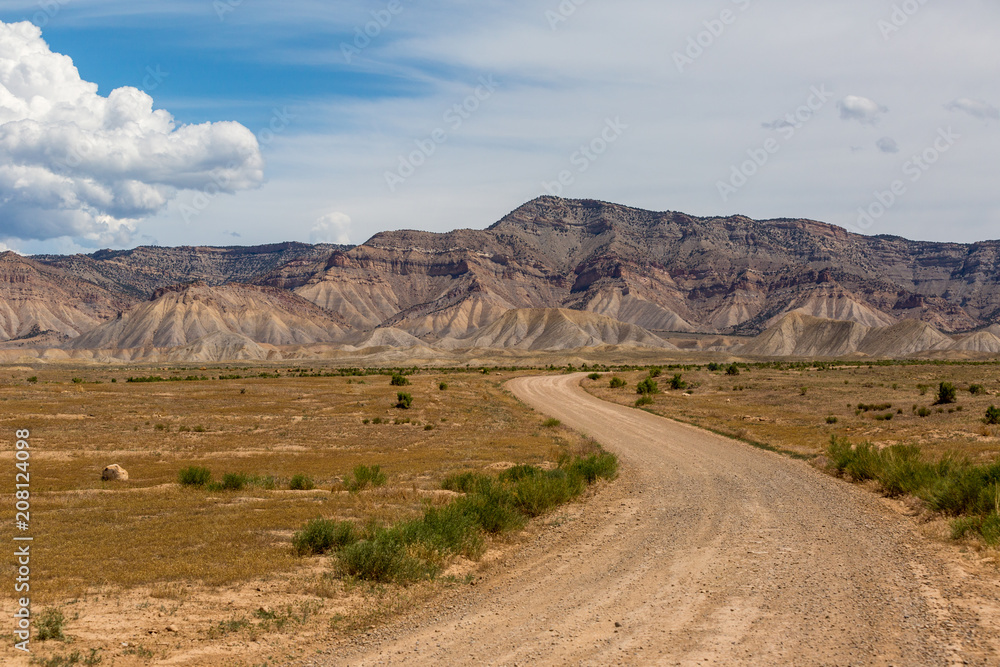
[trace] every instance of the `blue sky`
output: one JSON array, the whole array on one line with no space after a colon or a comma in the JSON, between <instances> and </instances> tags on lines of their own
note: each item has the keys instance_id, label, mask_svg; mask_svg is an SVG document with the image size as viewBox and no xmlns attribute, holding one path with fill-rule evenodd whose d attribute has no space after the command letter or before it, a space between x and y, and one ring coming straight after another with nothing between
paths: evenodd
<instances>
[{"instance_id":1,"label":"blue sky","mask_svg":"<svg viewBox=\"0 0 1000 667\"><path fill-rule=\"evenodd\" d=\"M1000 215L994 184L1000 146L1000 52L993 46L1000 5L986 0L955 0L950 3L855 0L817 5L780 0L682 0L675 2L575 0L485 2L184 0L133 2L114 0L9 0L0 11L0 22L34 22L41 35L9 31L6 72L35 67L62 77L69 57L83 86L64 113L28 101L63 94L37 87L0 112L0 244L24 253L73 252L148 244L253 244L288 240L360 243L382 229L484 228L521 204L545 192L699 215L745 214L755 218L808 217L867 233L964 242L996 237ZM143 94L116 94L131 123L109 124L102 100L126 86ZM65 136L94 152L67 161L56 138ZM172 126L143 110L145 96L174 119ZM52 53L42 65L33 58L41 43ZM89 120L76 123L73 108Z\"/></svg>"}]
</instances>

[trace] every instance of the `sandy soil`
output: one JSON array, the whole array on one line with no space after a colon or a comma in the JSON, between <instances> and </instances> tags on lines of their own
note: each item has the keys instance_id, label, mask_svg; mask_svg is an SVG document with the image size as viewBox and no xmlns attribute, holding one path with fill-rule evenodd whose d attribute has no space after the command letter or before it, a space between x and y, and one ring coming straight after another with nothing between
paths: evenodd
<instances>
[{"instance_id":1,"label":"sandy soil","mask_svg":"<svg viewBox=\"0 0 1000 667\"><path fill-rule=\"evenodd\" d=\"M413 613L327 656L301 664L692 665L907 665L1000 664L1000 586L994 569L960 557L956 548L923 538L915 522L875 495L822 474L807 465L641 411L602 402L579 389L580 375L514 379L507 387L528 404L592 436L620 456L625 467L621 481L563 515L563 523L508 557L508 565L439 604Z\"/></svg>"}]
</instances>

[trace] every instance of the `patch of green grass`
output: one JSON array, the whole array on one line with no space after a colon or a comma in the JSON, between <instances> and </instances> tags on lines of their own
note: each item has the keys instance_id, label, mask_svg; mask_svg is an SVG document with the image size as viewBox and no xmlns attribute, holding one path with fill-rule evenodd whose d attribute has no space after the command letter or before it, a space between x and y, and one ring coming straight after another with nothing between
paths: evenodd
<instances>
[{"instance_id":1,"label":"patch of green grass","mask_svg":"<svg viewBox=\"0 0 1000 667\"><path fill-rule=\"evenodd\" d=\"M852 446L847 440L833 437L827 451L833 470L857 481L874 480L885 494L890 496L911 495L923 500L930 509L961 518L953 525L956 534L964 535L970 531L978 531L987 542L1000 537L1000 533L993 533L1000 510L1000 461L989 464L975 464L964 458L945 456L936 461L926 460L919 447L908 445L892 445L881 449L866 441Z\"/></svg>"},{"instance_id":2,"label":"patch of green grass","mask_svg":"<svg viewBox=\"0 0 1000 667\"><path fill-rule=\"evenodd\" d=\"M638 398L635 402L635 407L641 407L654 404L655 402L654 398L650 394L645 394Z\"/></svg>"},{"instance_id":3,"label":"patch of green grass","mask_svg":"<svg viewBox=\"0 0 1000 667\"><path fill-rule=\"evenodd\" d=\"M471 493L481 486L492 482L491 478L485 475L479 473L469 472L458 473L447 477L442 481L441 488L447 490L459 493Z\"/></svg>"},{"instance_id":4,"label":"patch of green grass","mask_svg":"<svg viewBox=\"0 0 1000 667\"><path fill-rule=\"evenodd\" d=\"M565 469L572 474L580 475L587 484L592 484L601 479L611 481L617 477L619 464L617 457L612 454L603 451L586 457L573 459L564 464Z\"/></svg>"},{"instance_id":5,"label":"patch of green grass","mask_svg":"<svg viewBox=\"0 0 1000 667\"><path fill-rule=\"evenodd\" d=\"M360 532L353 523L346 521L336 521L318 518L308 522L301 531L296 532L292 540L293 547L298 555L317 555L344 548L358 541L361 537Z\"/></svg>"},{"instance_id":6,"label":"patch of green grass","mask_svg":"<svg viewBox=\"0 0 1000 667\"><path fill-rule=\"evenodd\" d=\"M387 477L379 465L367 466L362 464L357 466L353 469L351 478L345 481L345 485L350 492L355 493L363 490L367 488L377 488L385 485L387 481Z\"/></svg>"},{"instance_id":7,"label":"patch of green grass","mask_svg":"<svg viewBox=\"0 0 1000 667\"><path fill-rule=\"evenodd\" d=\"M304 474L296 474L291 479L289 485L290 490L306 491L315 489L315 484L312 478Z\"/></svg>"},{"instance_id":8,"label":"patch of green grass","mask_svg":"<svg viewBox=\"0 0 1000 667\"><path fill-rule=\"evenodd\" d=\"M555 428L561 425L561 421L557 419L553 418L549 418L544 421L542 425L547 428Z\"/></svg>"},{"instance_id":9,"label":"patch of green grass","mask_svg":"<svg viewBox=\"0 0 1000 667\"><path fill-rule=\"evenodd\" d=\"M207 488L211 491L215 492L222 491L241 491L251 487L267 490L274 490L277 486L277 482L273 476L255 475L243 472L226 473L220 482L216 483L208 483Z\"/></svg>"},{"instance_id":10,"label":"patch of green grass","mask_svg":"<svg viewBox=\"0 0 1000 667\"><path fill-rule=\"evenodd\" d=\"M212 474L210 470L204 467L190 466L179 471L178 476L179 483L183 486L194 486L201 487L211 483Z\"/></svg>"},{"instance_id":11,"label":"patch of green grass","mask_svg":"<svg viewBox=\"0 0 1000 667\"><path fill-rule=\"evenodd\" d=\"M580 495L587 486L599 479L613 479L617 473L618 461L612 454L601 452L586 458L565 459L556 470L546 470L529 465L514 466L494 478L480 473L466 472L450 476L442 482L442 488L466 494L443 508L427 507L422 518L401 522L390 527L372 529L365 538L346 545L336 545L326 535L337 528L333 523L317 520L309 524L310 533L322 537L324 548L336 550L337 566L342 575L369 581L406 584L417 580L435 577L453 556L459 555L474 559L482 554L484 547L483 534L499 535L522 528L529 518L539 516ZM299 541L305 541L304 531L296 536Z\"/></svg>"}]
</instances>

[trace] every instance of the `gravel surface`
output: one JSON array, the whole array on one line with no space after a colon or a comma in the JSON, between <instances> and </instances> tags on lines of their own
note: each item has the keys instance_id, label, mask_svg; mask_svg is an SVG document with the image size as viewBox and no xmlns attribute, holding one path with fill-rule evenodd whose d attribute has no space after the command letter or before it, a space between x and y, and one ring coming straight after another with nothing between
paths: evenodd
<instances>
[{"instance_id":1,"label":"gravel surface","mask_svg":"<svg viewBox=\"0 0 1000 667\"><path fill-rule=\"evenodd\" d=\"M507 388L529 405L593 437L621 457L622 478L587 502L562 512L562 524L545 531L473 587L402 619L313 664L389 665L694 664L755 665L999 665L1000 597L996 574L958 560L955 548L921 537L913 520L892 510L879 496L818 472L805 464L644 412L599 401L579 388L580 375L513 379Z\"/></svg>"}]
</instances>

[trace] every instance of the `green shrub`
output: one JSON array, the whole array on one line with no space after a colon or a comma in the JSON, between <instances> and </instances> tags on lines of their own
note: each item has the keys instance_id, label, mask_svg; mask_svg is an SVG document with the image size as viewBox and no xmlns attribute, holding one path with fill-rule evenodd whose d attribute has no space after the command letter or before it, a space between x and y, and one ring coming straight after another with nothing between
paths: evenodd
<instances>
[{"instance_id":1,"label":"green shrub","mask_svg":"<svg viewBox=\"0 0 1000 667\"><path fill-rule=\"evenodd\" d=\"M579 495L585 487L585 482L581 477L567 474L566 470L552 470L541 474L528 476L518 480L513 489L514 505L517 509L529 517L537 517L560 505L565 503Z\"/></svg>"},{"instance_id":2,"label":"green shrub","mask_svg":"<svg viewBox=\"0 0 1000 667\"><path fill-rule=\"evenodd\" d=\"M983 422L988 425L1000 425L1000 410L995 406L991 405L987 410Z\"/></svg>"},{"instance_id":3,"label":"green shrub","mask_svg":"<svg viewBox=\"0 0 1000 667\"><path fill-rule=\"evenodd\" d=\"M663 368L659 366L654 366L650 368L648 376L651 378L657 378L661 376Z\"/></svg>"},{"instance_id":4,"label":"green shrub","mask_svg":"<svg viewBox=\"0 0 1000 667\"><path fill-rule=\"evenodd\" d=\"M402 536L398 530L382 529L369 539L357 542L340 550L337 555L338 569L342 574L367 581L404 584L419 580L433 574L434 571L410 555Z\"/></svg>"},{"instance_id":5,"label":"green shrub","mask_svg":"<svg viewBox=\"0 0 1000 667\"><path fill-rule=\"evenodd\" d=\"M422 559L441 565L450 555L461 555L471 559L478 558L485 549L480 527L474 516L467 513L459 506L453 503L443 508L428 507L421 519L404 522L397 527L403 542Z\"/></svg>"},{"instance_id":6,"label":"green shrub","mask_svg":"<svg viewBox=\"0 0 1000 667\"><path fill-rule=\"evenodd\" d=\"M405 386L410 384L410 382L405 376L398 372L394 372L391 377L391 386Z\"/></svg>"},{"instance_id":7,"label":"green shrub","mask_svg":"<svg viewBox=\"0 0 1000 667\"><path fill-rule=\"evenodd\" d=\"M36 632L37 630L36 639L40 641L56 640L63 641L67 640L64 634L65 618L62 612L56 608L48 608L35 620Z\"/></svg>"},{"instance_id":8,"label":"green shrub","mask_svg":"<svg viewBox=\"0 0 1000 667\"><path fill-rule=\"evenodd\" d=\"M502 472L498 477L500 481L516 483L524 479L542 476L545 472L536 466L523 464L516 465Z\"/></svg>"},{"instance_id":9,"label":"green shrub","mask_svg":"<svg viewBox=\"0 0 1000 667\"><path fill-rule=\"evenodd\" d=\"M635 407L642 407L656 403L654 399L650 394L644 394L634 402Z\"/></svg>"},{"instance_id":10,"label":"green shrub","mask_svg":"<svg viewBox=\"0 0 1000 667\"><path fill-rule=\"evenodd\" d=\"M555 428L561 425L561 421L557 419L553 418L549 418L544 421L542 425L547 428Z\"/></svg>"},{"instance_id":11,"label":"green shrub","mask_svg":"<svg viewBox=\"0 0 1000 667\"><path fill-rule=\"evenodd\" d=\"M834 425L832 424L837 424L839 420L838 417L834 416L828 416L826 419L826 423L829 424Z\"/></svg>"},{"instance_id":12,"label":"green shrub","mask_svg":"<svg viewBox=\"0 0 1000 667\"><path fill-rule=\"evenodd\" d=\"M220 484L220 490L231 491L238 491L242 490L249 485L250 478L248 474L244 473L228 473L224 474Z\"/></svg>"},{"instance_id":13,"label":"green shrub","mask_svg":"<svg viewBox=\"0 0 1000 667\"><path fill-rule=\"evenodd\" d=\"M291 478L289 486L290 490L303 491L307 491L315 489L315 485L312 478L304 474L296 474Z\"/></svg>"},{"instance_id":14,"label":"green shrub","mask_svg":"<svg viewBox=\"0 0 1000 667\"><path fill-rule=\"evenodd\" d=\"M719 372L724 367L720 364L712 362L707 365L707 370L713 372Z\"/></svg>"},{"instance_id":15,"label":"green shrub","mask_svg":"<svg viewBox=\"0 0 1000 667\"><path fill-rule=\"evenodd\" d=\"M386 485L387 477L381 470L380 466L376 465L371 467L364 465L358 465L353 469L352 474L353 478L346 481L345 485L350 492L355 493L370 487L375 488Z\"/></svg>"},{"instance_id":16,"label":"green shrub","mask_svg":"<svg viewBox=\"0 0 1000 667\"><path fill-rule=\"evenodd\" d=\"M590 380L594 381L598 380L603 376L599 373L594 372L596 373L592 373L587 376Z\"/></svg>"},{"instance_id":17,"label":"green shrub","mask_svg":"<svg viewBox=\"0 0 1000 667\"><path fill-rule=\"evenodd\" d=\"M627 383L623 378L617 377L612 377L609 384L610 388L614 389L626 387Z\"/></svg>"},{"instance_id":18,"label":"green shrub","mask_svg":"<svg viewBox=\"0 0 1000 667\"><path fill-rule=\"evenodd\" d=\"M184 486L204 486L210 483L212 475L209 469L202 467L190 466L179 471L178 478L180 484Z\"/></svg>"},{"instance_id":19,"label":"green shrub","mask_svg":"<svg viewBox=\"0 0 1000 667\"><path fill-rule=\"evenodd\" d=\"M860 403L857 405L857 409L864 412L868 412L872 411L879 412L891 409L893 407L891 403L886 403L870 404Z\"/></svg>"},{"instance_id":20,"label":"green shrub","mask_svg":"<svg viewBox=\"0 0 1000 667\"><path fill-rule=\"evenodd\" d=\"M439 385L439 390L441 391L445 391L449 389L449 386L447 382L440 382Z\"/></svg>"},{"instance_id":21,"label":"green shrub","mask_svg":"<svg viewBox=\"0 0 1000 667\"><path fill-rule=\"evenodd\" d=\"M28 378L27 377L27 382L31 384L35 384L39 381L37 376L32 376Z\"/></svg>"},{"instance_id":22,"label":"green shrub","mask_svg":"<svg viewBox=\"0 0 1000 667\"><path fill-rule=\"evenodd\" d=\"M669 385L672 390L683 390L688 387L688 383L682 379L681 374L675 374L670 381Z\"/></svg>"},{"instance_id":23,"label":"green shrub","mask_svg":"<svg viewBox=\"0 0 1000 667\"><path fill-rule=\"evenodd\" d=\"M983 385L979 384L971 384L969 388L970 393L975 396L980 395L987 393L986 389Z\"/></svg>"},{"instance_id":24,"label":"green shrub","mask_svg":"<svg viewBox=\"0 0 1000 667\"><path fill-rule=\"evenodd\" d=\"M728 366L726 372L727 376L736 376L740 375L741 371L737 364L733 363Z\"/></svg>"},{"instance_id":25,"label":"green shrub","mask_svg":"<svg viewBox=\"0 0 1000 667\"><path fill-rule=\"evenodd\" d=\"M957 390L955 386L948 382L941 382L939 386L937 403L936 401L935 405L943 405L955 403L957 398Z\"/></svg>"},{"instance_id":26,"label":"green shrub","mask_svg":"<svg viewBox=\"0 0 1000 667\"><path fill-rule=\"evenodd\" d=\"M447 477L442 482L441 489L448 490L459 493L470 493L475 491L480 488L488 487L492 483L492 479L484 475L471 472L464 472Z\"/></svg>"},{"instance_id":27,"label":"green shrub","mask_svg":"<svg viewBox=\"0 0 1000 667\"><path fill-rule=\"evenodd\" d=\"M488 478L475 483L474 491L452 503L461 511L474 519L481 529L490 534L500 534L523 528L527 518L514 507L514 500L512 492L507 486Z\"/></svg>"},{"instance_id":28,"label":"green shrub","mask_svg":"<svg viewBox=\"0 0 1000 667\"><path fill-rule=\"evenodd\" d=\"M918 384L917 387L918 391L921 396L925 396L930 388L930 385L922 384Z\"/></svg>"},{"instance_id":29,"label":"green shrub","mask_svg":"<svg viewBox=\"0 0 1000 667\"><path fill-rule=\"evenodd\" d=\"M413 401L412 395L408 393L402 392L397 392L397 402L395 407L399 409L410 409Z\"/></svg>"},{"instance_id":30,"label":"green shrub","mask_svg":"<svg viewBox=\"0 0 1000 667\"><path fill-rule=\"evenodd\" d=\"M648 377L637 384L637 393L643 395L647 395L659 393L659 388L657 382L653 379Z\"/></svg>"},{"instance_id":31,"label":"green shrub","mask_svg":"<svg viewBox=\"0 0 1000 667\"><path fill-rule=\"evenodd\" d=\"M612 480L616 478L618 473L618 460L615 455L605 452L600 452L585 458L578 458L566 464L565 469L571 474L578 475L588 484L592 484L599 479Z\"/></svg>"},{"instance_id":32,"label":"green shrub","mask_svg":"<svg viewBox=\"0 0 1000 667\"><path fill-rule=\"evenodd\" d=\"M295 533L292 539L292 545L299 556L324 554L332 550L340 550L357 542L360 538L360 532L353 523L346 521L336 521L319 518L308 521L303 529Z\"/></svg>"},{"instance_id":33,"label":"green shrub","mask_svg":"<svg viewBox=\"0 0 1000 667\"><path fill-rule=\"evenodd\" d=\"M928 417L933 413L930 409L926 407L922 407L918 409L916 413L919 417L924 418Z\"/></svg>"}]
</instances>

